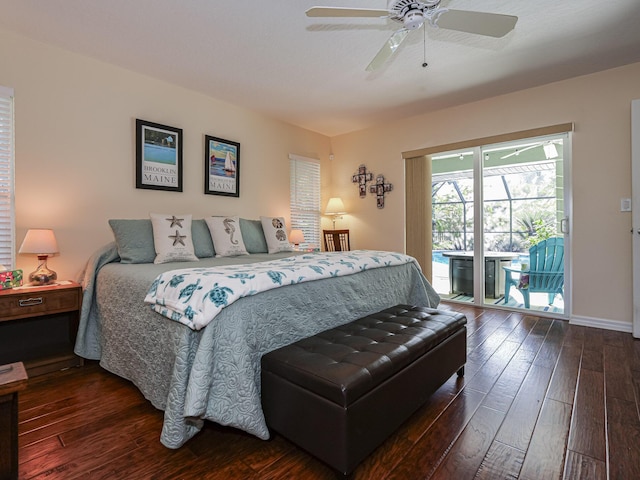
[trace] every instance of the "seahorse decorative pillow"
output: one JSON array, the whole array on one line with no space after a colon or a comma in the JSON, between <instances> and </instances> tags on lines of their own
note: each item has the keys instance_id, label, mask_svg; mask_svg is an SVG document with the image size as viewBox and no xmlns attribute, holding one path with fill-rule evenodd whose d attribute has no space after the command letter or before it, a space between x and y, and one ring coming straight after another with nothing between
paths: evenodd
<instances>
[{"instance_id":1,"label":"seahorse decorative pillow","mask_svg":"<svg viewBox=\"0 0 640 480\"><path fill-rule=\"evenodd\" d=\"M268 248L268 254L276 253L280 252L293 251L293 247L289 241L286 231L286 225L283 217L265 217L260 217L264 233Z\"/></svg>"},{"instance_id":2,"label":"seahorse decorative pillow","mask_svg":"<svg viewBox=\"0 0 640 480\"><path fill-rule=\"evenodd\" d=\"M238 216L212 216L205 219L211 235L217 257L237 256L242 255L248 255L243 239L240 227Z\"/></svg>"},{"instance_id":3,"label":"seahorse decorative pillow","mask_svg":"<svg viewBox=\"0 0 640 480\"><path fill-rule=\"evenodd\" d=\"M192 237L192 215L186 215L158 214L150 213L153 232L154 245L156 256L153 263L158 264L172 262L199 261L194 252L194 247Z\"/></svg>"}]
</instances>

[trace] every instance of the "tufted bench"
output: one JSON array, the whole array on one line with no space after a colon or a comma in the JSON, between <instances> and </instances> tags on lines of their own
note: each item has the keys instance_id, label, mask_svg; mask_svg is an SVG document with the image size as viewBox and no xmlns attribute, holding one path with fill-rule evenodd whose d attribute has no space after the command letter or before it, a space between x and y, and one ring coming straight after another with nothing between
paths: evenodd
<instances>
[{"instance_id":1,"label":"tufted bench","mask_svg":"<svg viewBox=\"0 0 640 480\"><path fill-rule=\"evenodd\" d=\"M466 358L466 316L457 313L413 306L399 305L306 338L262 356L262 403L267 425L344 474L348 474L412 414L453 374L463 375Z\"/></svg>"}]
</instances>

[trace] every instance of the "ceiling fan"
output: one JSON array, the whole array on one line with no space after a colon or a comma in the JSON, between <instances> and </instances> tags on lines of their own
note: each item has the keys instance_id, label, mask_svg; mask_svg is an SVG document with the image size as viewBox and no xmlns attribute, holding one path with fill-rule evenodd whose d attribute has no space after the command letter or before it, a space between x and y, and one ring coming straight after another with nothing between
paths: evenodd
<instances>
[{"instance_id":1,"label":"ceiling fan","mask_svg":"<svg viewBox=\"0 0 640 480\"><path fill-rule=\"evenodd\" d=\"M386 18L401 24L402 28L396 30L366 68L367 71L373 71L382 66L395 52L412 30L419 29L427 20L432 27L454 30L499 38L510 32L515 26L518 19L516 16L440 8L441 0L389 0L388 9L373 9L338 7L313 7L306 11L306 15L310 17L363 17Z\"/></svg>"},{"instance_id":2,"label":"ceiling fan","mask_svg":"<svg viewBox=\"0 0 640 480\"><path fill-rule=\"evenodd\" d=\"M525 145L519 147L515 147L514 151L499 158L502 160L513 156L517 156L526 151L532 149L539 147L543 147L544 152L546 159L554 159L559 157L557 149L555 145L558 144L562 144L562 140L551 140L553 141L538 142L533 144Z\"/></svg>"}]
</instances>

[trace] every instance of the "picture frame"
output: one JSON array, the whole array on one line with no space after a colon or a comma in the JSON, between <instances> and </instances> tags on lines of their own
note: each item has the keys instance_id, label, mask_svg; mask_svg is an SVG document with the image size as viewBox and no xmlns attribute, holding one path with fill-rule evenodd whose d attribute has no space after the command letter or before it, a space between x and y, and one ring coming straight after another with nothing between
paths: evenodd
<instances>
[{"instance_id":1,"label":"picture frame","mask_svg":"<svg viewBox=\"0 0 640 480\"><path fill-rule=\"evenodd\" d=\"M183 192L183 133L182 129L138 119L136 119L136 188L179 192Z\"/></svg>"},{"instance_id":2,"label":"picture frame","mask_svg":"<svg viewBox=\"0 0 640 480\"><path fill-rule=\"evenodd\" d=\"M204 194L219 195L235 197L240 197L240 143L208 135L205 135L204 156Z\"/></svg>"}]
</instances>

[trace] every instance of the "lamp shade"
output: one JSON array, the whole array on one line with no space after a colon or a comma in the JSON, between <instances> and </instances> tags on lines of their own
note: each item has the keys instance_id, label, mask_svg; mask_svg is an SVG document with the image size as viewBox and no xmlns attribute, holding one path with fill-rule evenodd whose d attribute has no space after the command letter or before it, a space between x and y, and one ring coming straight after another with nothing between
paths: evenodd
<instances>
[{"instance_id":1,"label":"lamp shade","mask_svg":"<svg viewBox=\"0 0 640 480\"><path fill-rule=\"evenodd\" d=\"M342 200L338 197L333 197L329 199L325 212L326 215L341 215L346 213L344 205Z\"/></svg>"},{"instance_id":2,"label":"lamp shade","mask_svg":"<svg viewBox=\"0 0 640 480\"><path fill-rule=\"evenodd\" d=\"M305 241L304 236L302 230L296 229L292 229L289 236L289 241L294 244L297 245L304 242Z\"/></svg>"},{"instance_id":3,"label":"lamp shade","mask_svg":"<svg viewBox=\"0 0 640 480\"><path fill-rule=\"evenodd\" d=\"M29 229L26 235L19 250L19 253L30 254L47 254L49 255L58 253L58 245L53 230L49 229Z\"/></svg>"}]
</instances>

